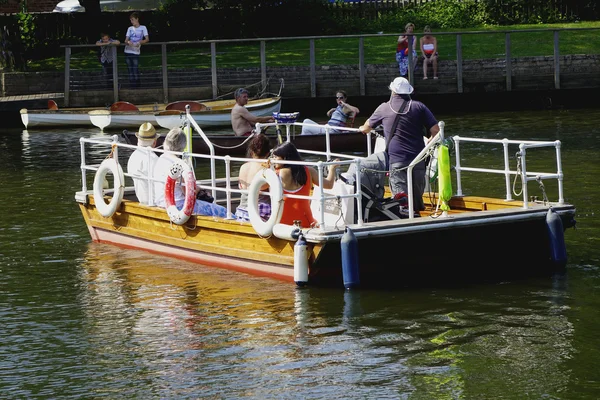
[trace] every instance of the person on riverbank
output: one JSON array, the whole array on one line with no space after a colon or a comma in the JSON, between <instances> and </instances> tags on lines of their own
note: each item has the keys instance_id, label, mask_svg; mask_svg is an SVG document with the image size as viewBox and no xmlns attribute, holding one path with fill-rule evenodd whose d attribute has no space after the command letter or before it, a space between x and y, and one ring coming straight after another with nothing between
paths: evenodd
<instances>
[{"instance_id":1,"label":"person on riverbank","mask_svg":"<svg viewBox=\"0 0 600 400\"><path fill-rule=\"evenodd\" d=\"M333 126L340 126L345 127L348 119L356 118L354 117L360 112L358 108L347 103L347 93L343 90L338 90L336 93L336 100L337 104L336 107L332 108L327 112L327 116L330 118L327 124ZM320 127L312 126L302 126L301 134L305 135L325 133L325 129ZM319 124L311 119L304 119L302 123L309 124ZM339 130L331 129L329 133L339 133Z\"/></svg>"},{"instance_id":2,"label":"person on riverbank","mask_svg":"<svg viewBox=\"0 0 600 400\"><path fill-rule=\"evenodd\" d=\"M393 196L403 193L408 194L407 173L407 167L425 146L423 135L424 129L428 136L427 142L431 141L439 132L438 122L431 111L423 103L411 99L410 95L414 89L404 77L398 77L393 80L389 87L391 94L389 101L381 104L363 125L358 128L364 135L379 125L383 125L386 142L386 150L389 156L390 174L389 179L390 189ZM424 159L413 168L412 181L413 202L415 214L425 209L422 197L425 189L425 167L426 163Z\"/></svg>"},{"instance_id":3,"label":"person on riverbank","mask_svg":"<svg viewBox=\"0 0 600 400\"><path fill-rule=\"evenodd\" d=\"M103 75L106 87L107 88L112 88L113 82L112 75L113 77L113 63L114 59L113 52L113 46L117 46L120 45L120 40L112 39L109 34L103 32L101 35L101 39L96 42L96 46L100 46L100 50L99 59L103 69Z\"/></svg>"},{"instance_id":4,"label":"person on riverbank","mask_svg":"<svg viewBox=\"0 0 600 400\"><path fill-rule=\"evenodd\" d=\"M281 180L284 195L290 194L295 195L309 196L313 186L319 184L319 174L316 169L310 166L295 164L287 164L275 163L275 169ZM300 220L302 228L314 227L317 223L311 211L309 198L296 198L286 197L284 203L282 215L280 223L289 225L293 225L295 220ZM286 142L276 147L273 151L273 159L278 160L303 161L300 155L294 144L290 142ZM327 189L331 189L335 182L337 165L331 165L328 172L328 176L323 179L323 188Z\"/></svg>"},{"instance_id":5,"label":"person on riverbank","mask_svg":"<svg viewBox=\"0 0 600 400\"><path fill-rule=\"evenodd\" d=\"M255 116L247 110L245 106L248 102L248 90L244 88L238 88L234 93L236 103L232 109L231 114L232 127L236 136L250 136L254 131L254 127L256 123L268 123L275 122L274 116L267 116L259 117Z\"/></svg>"},{"instance_id":6,"label":"person on riverbank","mask_svg":"<svg viewBox=\"0 0 600 400\"><path fill-rule=\"evenodd\" d=\"M136 135L138 148L130 155L127 165L127 173L133 176L134 187L136 196L141 204L149 205L149 195L148 176L152 177L155 165L159 157L151 150L156 145L156 141L160 136L156 131L154 127L150 122L142 123Z\"/></svg>"},{"instance_id":7,"label":"person on riverbank","mask_svg":"<svg viewBox=\"0 0 600 400\"><path fill-rule=\"evenodd\" d=\"M398 62L400 75L403 77L407 76L408 72L409 64L409 40L411 45L412 51L412 57L413 61L412 68L414 69L416 62L417 58L417 54L415 46L417 37L413 34L415 27L414 23L407 23L405 27L405 34L398 36L396 55L396 61Z\"/></svg>"},{"instance_id":8,"label":"person on riverbank","mask_svg":"<svg viewBox=\"0 0 600 400\"><path fill-rule=\"evenodd\" d=\"M141 45L149 42L149 34L147 28L139 23L139 15L137 12L133 12L130 16L130 21L132 25L127 30L125 41L126 46L124 51L125 55L125 60L128 68L130 87L140 88L139 61L141 51L140 49Z\"/></svg>"},{"instance_id":9,"label":"person on riverbank","mask_svg":"<svg viewBox=\"0 0 600 400\"><path fill-rule=\"evenodd\" d=\"M265 134L260 133L251 139L248 144L247 153L247 158L258 159L262 159L266 162L270 153L271 147L269 139ZM243 190L248 190L255 175L265 168L265 163L257 162L246 162L240 167L238 182L238 187ZM270 217L271 213L270 195L259 194L258 201L258 209L260 217L266 220ZM242 192L240 202L236 210L235 215L238 221L251 221L247 209L248 203L248 194ZM264 185L260 191L268 191L268 185Z\"/></svg>"},{"instance_id":10,"label":"person on riverbank","mask_svg":"<svg viewBox=\"0 0 600 400\"><path fill-rule=\"evenodd\" d=\"M424 36L420 38L420 49L424 59L423 62L423 71L424 75L423 79L427 81L428 66L432 64L433 74L433 79L438 79L437 72L438 51L437 46L437 40L435 36L431 35L431 30L429 26L425 26L424 31Z\"/></svg>"},{"instance_id":11,"label":"person on riverbank","mask_svg":"<svg viewBox=\"0 0 600 400\"><path fill-rule=\"evenodd\" d=\"M159 157L154 168L154 177L157 181L154 184L154 188L155 204L160 207L165 207L165 183L171 167L174 163L180 160L179 156L170 152L183 152L187 143L187 138L182 129L178 127L170 130L165 139L164 144L164 148L165 152ZM225 207L206 201L196 199L192 214L198 215L213 216L227 218L227 211ZM178 209L182 208L185 202L185 188L182 182L178 181L174 186L174 197L175 203ZM200 190L196 187L196 194Z\"/></svg>"}]
</instances>

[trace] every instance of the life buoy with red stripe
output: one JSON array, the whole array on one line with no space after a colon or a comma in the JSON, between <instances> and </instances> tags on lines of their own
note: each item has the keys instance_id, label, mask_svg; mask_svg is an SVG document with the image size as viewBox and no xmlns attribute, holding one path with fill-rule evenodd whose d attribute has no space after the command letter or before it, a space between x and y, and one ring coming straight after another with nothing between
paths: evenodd
<instances>
[{"instance_id":1,"label":"life buoy with red stripe","mask_svg":"<svg viewBox=\"0 0 600 400\"><path fill-rule=\"evenodd\" d=\"M188 164L181 160L179 160L172 165L169 170L165 185L165 207L170 220L177 225L181 225L188 221L194 208L196 198L195 194L196 182L193 172ZM175 187L179 178L183 178L185 186L185 199L184 204L181 210L177 208L174 197L175 191Z\"/></svg>"}]
</instances>

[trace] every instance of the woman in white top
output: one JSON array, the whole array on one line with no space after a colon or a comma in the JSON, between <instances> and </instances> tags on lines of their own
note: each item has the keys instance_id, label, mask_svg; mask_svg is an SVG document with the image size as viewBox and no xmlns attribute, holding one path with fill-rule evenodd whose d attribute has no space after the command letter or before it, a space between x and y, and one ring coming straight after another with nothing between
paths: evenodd
<instances>
[{"instance_id":1,"label":"woman in white top","mask_svg":"<svg viewBox=\"0 0 600 400\"><path fill-rule=\"evenodd\" d=\"M433 68L433 79L438 79L437 72L437 61L438 57L437 46L437 39L431 35L431 30L429 26L425 26L424 31L424 36L420 38L420 49L422 54L424 58L423 64L424 80L428 79L427 75L428 69L428 65L431 64Z\"/></svg>"}]
</instances>

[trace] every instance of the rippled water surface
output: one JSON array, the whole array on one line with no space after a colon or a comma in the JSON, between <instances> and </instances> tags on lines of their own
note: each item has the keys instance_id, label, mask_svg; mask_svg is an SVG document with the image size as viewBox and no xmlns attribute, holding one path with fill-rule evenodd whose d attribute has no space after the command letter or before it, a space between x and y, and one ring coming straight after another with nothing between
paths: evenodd
<instances>
[{"instance_id":1,"label":"rippled water surface","mask_svg":"<svg viewBox=\"0 0 600 400\"><path fill-rule=\"evenodd\" d=\"M486 113L440 116L446 123L446 135L562 140L566 200L578 206L578 229L566 231L569 264L565 275L524 280L383 291L310 288L296 289L293 284L210 268L132 250L92 243L73 195L80 187L78 137L100 135L96 130L0 131L0 328L0 398L93 398L414 399L600 399L600 265L598 208L600 172L600 112L596 110L559 110L512 113ZM454 267L450 249L433 242L431 251L448 251L448 268ZM516 260L527 243L515 243L504 251L514 252ZM380 249L401 260L403 249L399 244L398 249Z\"/></svg>"}]
</instances>

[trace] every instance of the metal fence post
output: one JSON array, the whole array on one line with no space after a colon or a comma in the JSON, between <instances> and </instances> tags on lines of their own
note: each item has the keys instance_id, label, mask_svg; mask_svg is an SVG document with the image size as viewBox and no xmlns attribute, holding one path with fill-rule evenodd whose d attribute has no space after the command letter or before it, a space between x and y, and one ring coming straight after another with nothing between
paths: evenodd
<instances>
[{"instance_id":1,"label":"metal fence post","mask_svg":"<svg viewBox=\"0 0 600 400\"><path fill-rule=\"evenodd\" d=\"M360 91L360 95L363 96L365 95L365 78L366 70L365 72L364 53L364 37L361 36L359 39L359 71Z\"/></svg>"},{"instance_id":2,"label":"metal fence post","mask_svg":"<svg viewBox=\"0 0 600 400\"><path fill-rule=\"evenodd\" d=\"M167 52L166 43L161 44L162 62L162 75L163 97L163 101L166 105L168 102L168 88L169 90L168 81L168 73Z\"/></svg>"},{"instance_id":3,"label":"metal fence post","mask_svg":"<svg viewBox=\"0 0 600 400\"><path fill-rule=\"evenodd\" d=\"M261 73L261 78L262 84L261 86L265 84L267 79L266 62L266 44L264 40L263 39L260 43L260 53Z\"/></svg>"},{"instance_id":4,"label":"metal fence post","mask_svg":"<svg viewBox=\"0 0 600 400\"><path fill-rule=\"evenodd\" d=\"M461 34L457 34L456 42L457 60L457 89L458 93L463 93L463 73L462 66L463 68L462 61L463 63L462 56L462 38Z\"/></svg>"},{"instance_id":5,"label":"metal fence post","mask_svg":"<svg viewBox=\"0 0 600 400\"><path fill-rule=\"evenodd\" d=\"M554 30L554 77L555 89L560 89L560 63L559 56L560 58L559 43L559 32L558 30Z\"/></svg>"},{"instance_id":6,"label":"metal fence post","mask_svg":"<svg viewBox=\"0 0 600 400\"><path fill-rule=\"evenodd\" d=\"M113 61L112 65L113 87L113 102L115 102L119 101L119 89L118 91L119 86L118 77L117 46L111 46L112 57Z\"/></svg>"},{"instance_id":7,"label":"metal fence post","mask_svg":"<svg viewBox=\"0 0 600 400\"><path fill-rule=\"evenodd\" d=\"M510 33L506 33L505 38L505 42L506 64L506 90L511 92L512 88L512 76L511 53L511 42Z\"/></svg>"},{"instance_id":8,"label":"metal fence post","mask_svg":"<svg viewBox=\"0 0 600 400\"><path fill-rule=\"evenodd\" d=\"M216 44L215 42L211 42L211 68L212 84L212 88L213 98L218 98L217 75L216 51Z\"/></svg>"},{"instance_id":9,"label":"metal fence post","mask_svg":"<svg viewBox=\"0 0 600 400\"><path fill-rule=\"evenodd\" d=\"M309 55L310 53L310 83L311 97L316 97L316 67L315 62L316 64L315 49L315 43L314 39L311 38L309 42L310 46Z\"/></svg>"},{"instance_id":10,"label":"metal fence post","mask_svg":"<svg viewBox=\"0 0 600 400\"><path fill-rule=\"evenodd\" d=\"M67 107L69 106L69 102L70 80L70 65L71 49L68 45L65 49L65 70L64 77L65 81L64 86L64 106Z\"/></svg>"}]
</instances>

